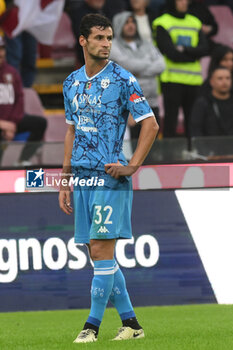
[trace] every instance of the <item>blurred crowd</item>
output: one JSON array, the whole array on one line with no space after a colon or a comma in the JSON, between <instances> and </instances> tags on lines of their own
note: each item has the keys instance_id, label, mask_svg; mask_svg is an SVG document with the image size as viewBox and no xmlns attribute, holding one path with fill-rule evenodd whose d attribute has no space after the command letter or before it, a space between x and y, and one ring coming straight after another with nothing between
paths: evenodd
<instances>
[{"instance_id":1,"label":"blurred crowd","mask_svg":"<svg viewBox=\"0 0 233 350\"><path fill-rule=\"evenodd\" d=\"M69 16L76 43L75 48L77 67L82 66L84 62L83 53L78 41L80 20L86 13L99 13L105 15L113 21L114 37L110 58L134 74L138 80L161 126L162 137L176 137L179 112L182 110L184 118L184 133L185 137L203 136L233 135L233 104L232 85L233 63L233 46L227 46L213 40L218 31L218 24L209 6L214 5L228 6L229 12L233 11L233 2L229 0L119 0L33 0L33 6L25 5L25 0L0 0L0 140L14 140L15 135L23 131L30 131L29 140L34 141L42 140L47 125L42 117L25 115L22 102L23 87L32 87L36 77L36 60L38 56L38 43L51 46L63 11ZM209 57L208 75L203 82L201 58ZM129 117L129 123L132 139L137 137L140 126L135 126L133 120ZM159 100L162 96L164 115L160 119ZM28 160L31 156L25 149L20 161ZM51 6L54 6L53 10L51 15Z\"/></svg>"}]
</instances>

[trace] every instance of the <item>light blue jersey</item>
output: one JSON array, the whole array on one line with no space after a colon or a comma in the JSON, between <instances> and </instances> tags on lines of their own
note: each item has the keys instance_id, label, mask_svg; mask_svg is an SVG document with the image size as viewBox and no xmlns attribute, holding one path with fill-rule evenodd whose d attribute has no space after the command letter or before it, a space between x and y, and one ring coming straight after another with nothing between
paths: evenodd
<instances>
[{"instance_id":1,"label":"light blue jersey","mask_svg":"<svg viewBox=\"0 0 233 350\"><path fill-rule=\"evenodd\" d=\"M128 116L130 111L136 123L154 114L147 102L137 81L133 75L110 60L107 65L97 74L90 78L86 75L85 66L69 75L64 84L64 100L67 123L75 126L75 136L71 160L72 170L76 178L89 179L96 176L104 180L104 187L86 187L78 186L74 187L75 229L75 243L89 243L90 239L115 239L132 237L131 222L132 194L132 181L130 177L122 177L118 180L105 173L104 165L108 163L115 163L119 161L124 165L128 164L122 152L123 139L127 123Z\"/></svg>"},{"instance_id":2,"label":"light blue jersey","mask_svg":"<svg viewBox=\"0 0 233 350\"><path fill-rule=\"evenodd\" d=\"M107 65L97 74L89 79L84 66L70 74L65 81L63 90L66 118L66 122L75 126L75 138L72 155L71 163L72 167L82 167L86 169L104 170L105 163L117 163L118 159L123 165L127 164L124 156L122 150L123 139L127 123L129 112L131 113L135 121L138 122L148 117L154 115L135 77L116 63L109 61Z\"/></svg>"}]
</instances>

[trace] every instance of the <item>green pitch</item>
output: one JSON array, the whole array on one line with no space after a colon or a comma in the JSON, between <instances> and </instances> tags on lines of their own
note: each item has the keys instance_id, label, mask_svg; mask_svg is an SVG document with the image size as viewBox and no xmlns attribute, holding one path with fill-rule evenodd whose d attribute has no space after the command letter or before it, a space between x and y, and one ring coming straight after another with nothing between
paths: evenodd
<instances>
[{"instance_id":1,"label":"green pitch","mask_svg":"<svg viewBox=\"0 0 233 350\"><path fill-rule=\"evenodd\" d=\"M116 312L114 309L107 309L105 313L103 322L100 330L98 342L85 344L73 344L72 342L82 327L84 322L88 315L88 310L55 311L33 312L5 313L0 313L0 350L54 350L87 349L108 350L108 349L139 350L233 350L233 306L207 305L193 305L191 306L149 307L136 308L137 316L144 328L146 336L144 339L114 342L108 341L115 336L117 328L120 326L120 321Z\"/></svg>"}]
</instances>

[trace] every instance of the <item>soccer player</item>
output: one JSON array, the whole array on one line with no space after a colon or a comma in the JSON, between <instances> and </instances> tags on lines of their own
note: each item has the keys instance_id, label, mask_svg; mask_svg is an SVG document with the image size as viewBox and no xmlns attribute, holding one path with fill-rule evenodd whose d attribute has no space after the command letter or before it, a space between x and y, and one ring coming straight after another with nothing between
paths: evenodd
<instances>
[{"instance_id":1,"label":"soccer player","mask_svg":"<svg viewBox=\"0 0 233 350\"><path fill-rule=\"evenodd\" d=\"M62 177L68 181L71 170L75 177L86 181L75 185L74 192L75 227L75 243L83 243L87 245L94 264L94 274L91 290L91 310L83 329L74 341L76 343L96 342L99 328L109 299L117 309L122 321L122 326L114 340L135 339L144 337L144 332L137 320L127 291L124 277L114 257L115 241L120 238L132 238L131 227L132 187L131 176L143 162L151 147L158 131L158 125L154 115L143 94L141 89L134 76L114 62L108 60L111 47L113 34L111 22L106 18L98 14L88 14L81 20L79 44L84 48L85 65L78 70L71 73L65 81L63 91L66 116L66 120L69 125L65 138L65 151ZM122 152L123 137L130 112L136 122L141 122L141 130L136 149L129 163L127 163ZM73 210L70 203L70 186L62 186L60 190L59 199L60 208L67 214L71 214ZM98 178L98 186L92 182L88 189L87 182L93 178Z\"/></svg>"}]
</instances>

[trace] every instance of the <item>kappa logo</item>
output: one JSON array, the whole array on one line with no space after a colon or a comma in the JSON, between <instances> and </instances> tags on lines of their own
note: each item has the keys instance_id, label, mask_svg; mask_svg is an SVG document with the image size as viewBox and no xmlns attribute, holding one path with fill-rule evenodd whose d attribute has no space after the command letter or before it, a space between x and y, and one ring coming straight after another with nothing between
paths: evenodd
<instances>
[{"instance_id":1,"label":"kappa logo","mask_svg":"<svg viewBox=\"0 0 233 350\"><path fill-rule=\"evenodd\" d=\"M132 76L130 76L129 83L130 84L134 83L135 81L136 83L136 78Z\"/></svg>"},{"instance_id":2,"label":"kappa logo","mask_svg":"<svg viewBox=\"0 0 233 350\"><path fill-rule=\"evenodd\" d=\"M101 226L97 232L98 233L109 233L108 229L104 226Z\"/></svg>"},{"instance_id":3,"label":"kappa logo","mask_svg":"<svg viewBox=\"0 0 233 350\"><path fill-rule=\"evenodd\" d=\"M104 89L108 88L110 84L110 82L109 78L104 78L106 79L102 79L101 82L101 87Z\"/></svg>"},{"instance_id":4,"label":"kappa logo","mask_svg":"<svg viewBox=\"0 0 233 350\"><path fill-rule=\"evenodd\" d=\"M80 84L79 80L76 80L73 84L73 86L79 86Z\"/></svg>"},{"instance_id":5,"label":"kappa logo","mask_svg":"<svg viewBox=\"0 0 233 350\"><path fill-rule=\"evenodd\" d=\"M130 96L130 101L136 103L142 102L145 101L145 97L143 96L139 97L141 96L138 96L135 92L134 94Z\"/></svg>"}]
</instances>

